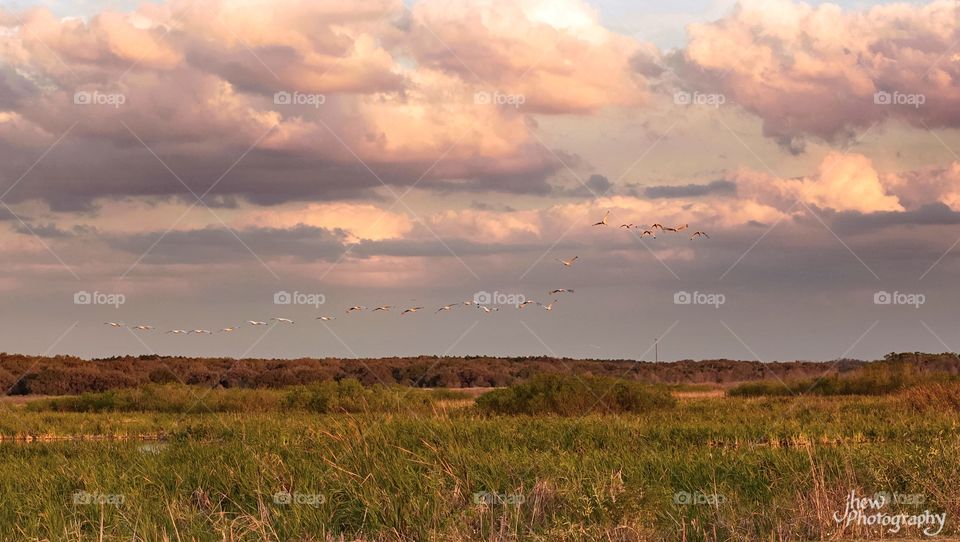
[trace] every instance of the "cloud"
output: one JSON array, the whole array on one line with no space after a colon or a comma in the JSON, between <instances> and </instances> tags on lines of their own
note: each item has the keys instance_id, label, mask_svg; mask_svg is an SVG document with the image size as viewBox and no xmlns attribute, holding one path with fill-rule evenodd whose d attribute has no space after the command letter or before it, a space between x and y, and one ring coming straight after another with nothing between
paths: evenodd
<instances>
[{"instance_id":1,"label":"cloud","mask_svg":"<svg viewBox=\"0 0 960 542\"><path fill-rule=\"evenodd\" d=\"M871 161L863 155L831 152L821 161L816 175L795 179L780 178L748 170L742 170L736 174L738 193L742 196L783 209L797 199L811 206L839 211L857 211L863 213L904 210L897 197L888 193Z\"/></svg>"},{"instance_id":2,"label":"cloud","mask_svg":"<svg viewBox=\"0 0 960 542\"><path fill-rule=\"evenodd\" d=\"M947 54L960 35L960 6L949 0L939 0L921 6L902 3L875 6L867 10L845 11L835 4L811 5L790 0L743 0L731 14L714 22L689 25L689 46L671 58L684 83L707 92L719 92L762 119L765 134L793 147L806 135L834 141L851 137L886 119L897 118L920 127L955 127L960 125L960 64ZM875 103L876 92L889 93L891 103ZM923 95L922 104L915 107L915 95Z\"/></svg>"},{"instance_id":3,"label":"cloud","mask_svg":"<svg viewBox=\"0 0 960 542\"><path fill-rule=\"evenodd\" d=\"M669 185L653 186L646 187L643 191L643 195L648 198L678 198L699 197L715 195L736 195L736 183L726 180L716 180L706 184Z\"/></svg>"},{"instance_id":4,"label":"cloud","mask_svg":"<svg viewBox=\"0 0 960 542\"><path fill-rule=\"evenodd\" d=\"M647 99L644 79L631 68L631 59L640 53L657 55L653 47L610 31L601 25L596 10L581 0L488 0L480 1L455 0L442 2L418 2L413 6L411 48L418 61L425 65L458 75L462 79L480 82L483 91L523 96L522 110L543 113L585 113L613 105L636 106Z\"/></svg>"}]
</instances>

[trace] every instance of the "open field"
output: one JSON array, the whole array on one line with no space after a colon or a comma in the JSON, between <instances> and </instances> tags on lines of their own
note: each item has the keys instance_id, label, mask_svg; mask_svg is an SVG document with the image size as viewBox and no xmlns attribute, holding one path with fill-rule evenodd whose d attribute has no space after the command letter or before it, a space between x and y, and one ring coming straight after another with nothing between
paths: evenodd
<instances>
[{"instance_id":1,"label":"open field","mask_svg":"<svg viewBox=\"0 0 960 542\"><path fill-rule=\"evenodd\" d=\"M221 390L182 412L167 412L156 396L135 395L139 411L131 410L130 396L63 402L46 398L24 404L0 404L0 459L4 500L0 513L0 539L208 540L818 540L922 537L917 527L903 527L896 535L875 527L839 525L832 516L844 513L847 495L871 496L880 490L908 497L883 509L908 513L947 513L941 536L958 534L955 518L960 511L960 438L956 411L924 404L923 394L898 393L881 396L730 397L686 392L676 404L628 414L597 413L579 417L486 415L465 398L451 398L447 392L426 392L416 408L388 407L379 412L315 413L307 402L283 403L281 396L301 397L287 390L249 390L240 402L233 397L244 390ZM175 403L180 393L170 388L160 395ZM98 412L69 412L97 404Z\"/></svg>"}]
</instances>

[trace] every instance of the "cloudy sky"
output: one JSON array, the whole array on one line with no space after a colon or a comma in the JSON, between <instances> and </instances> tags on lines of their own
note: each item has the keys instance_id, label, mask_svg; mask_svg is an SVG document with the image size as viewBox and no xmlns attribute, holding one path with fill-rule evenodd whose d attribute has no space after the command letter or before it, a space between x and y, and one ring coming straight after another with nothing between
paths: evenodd
<instances>
[{"instance_id":1,"label":"cloudy sky","mask_svg":"<svg viewBox=\"0 0 960 542\"><path fill-rule=\"evenodd\" d=\"M69 2L4 2L0 15L0 351L95 356L148 353L264 357L478 354L653 359L652 342L660 336L660 358L816 359L875 358L891 351L954 351L960 341L955 313L960 294L954 284L960 261L960 3L808 3L785 0L638 2L622 0L371 0L367 1L177 0L156 3L80 0ZM498 312L463 306L437 314L437 307L478 297ZM170 335L168 329L219 329L239 325L235 333ZM393 305L395 310L344 314L351 305ZM654 223L689 229L640 237ZM292 318L296 324L245 325L274 317ZM510 306L524 297L554 306ZM157 327L156 331L131 331L138 323ZM609 212L608 226L591 226ZM579 256L570 268L556 261ZM401 308L426 307L401 317Z\"/></svg>"}]
</instances>

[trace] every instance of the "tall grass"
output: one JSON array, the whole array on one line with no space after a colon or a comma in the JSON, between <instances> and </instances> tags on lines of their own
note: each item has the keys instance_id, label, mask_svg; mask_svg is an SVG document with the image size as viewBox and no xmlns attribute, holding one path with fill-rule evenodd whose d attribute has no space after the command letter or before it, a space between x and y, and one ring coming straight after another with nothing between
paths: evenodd
<instances>
[{"instance_id":1,"label":"tall grass","mask_svg":"<svg viewBox=\"0 0 960 542\"><path fill-rule=\"evenodd\" d=\"M768 380L741 384L730 389L727 394L737 397L805 395L835 396L848 395L887 395L920 383L942 381L953 378L947 375L931 373L927 374L919 372L915 366L902 362L879 362L848 373L828 375L817 379L807 379L782 382Z\"/></svg>"},{"instance_id":2,"label":"tall grass","mask_svg":"<svg viewBox=\"0 0 960 542\"><path fill-rule=\"evenodd\" d=\"M34 411L73 412L154 412L177 413L269 412L287 410L299 410L320 413L345 413L429 410L441 399L466 398L465 394L446 391L423 390L401 387L389 387L378 385L364 387L354 378L283 389L236 389L208 388L175 384L148 385L143 387L37 400L28 403L27 409Z\"/></svg>"},{"instance_id":3,"label":"tall grass","mask_svg":"<svg viewBox=\"0 0 960 542\"><path fill-rule=\"evenodd\" d=\"M535 377L529 381L487 393L479 397L476 402L479 411L490 414L524 414L528 415L555 414L566 416L575 416L593 413L639 413L674 406L676 401L665 388L654 387L627 380L601 377L580 377L569 375L550 375Z\"/></svg>"}]
</instances>

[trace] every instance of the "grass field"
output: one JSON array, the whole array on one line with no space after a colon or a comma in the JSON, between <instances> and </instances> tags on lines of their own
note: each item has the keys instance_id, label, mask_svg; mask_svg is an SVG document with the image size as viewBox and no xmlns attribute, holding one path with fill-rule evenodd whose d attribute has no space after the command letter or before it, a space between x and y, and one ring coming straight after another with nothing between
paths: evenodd
<instances>
[{"instance_id":1,"label":"grass field","mask_svg":"<svg viewBox=\"0 0 960 542\"><path fill-rule=\"evenodd\" d=\"M628 414L593 414L581 417L485 415L459 394L430 394L413 410L326 414L283 405L284 390L258 391L218 391L198 408L166 413L161 402L143 404L134 412L124 400L83 413L93 396L71 403L55 398L0 406L0 457L3 504L0 519L1 539L99 540L808 540L892 537L880 527L840 526L832 515L844 512L848 494L871 495L878 491L922 496L922 501L887 505L910 514L928 510L948 514L942 535L958 533L953 520L960 508L960 440L956 412L914 405L915 396L742 398L692 395L669 407ZM177 402L177 394L205 391L166 388L161 395ZM919 529L903 527L897 536L918 536ZM236 405L213 414L205 409L218 404Z\"/></svg>"}]
</instances>

